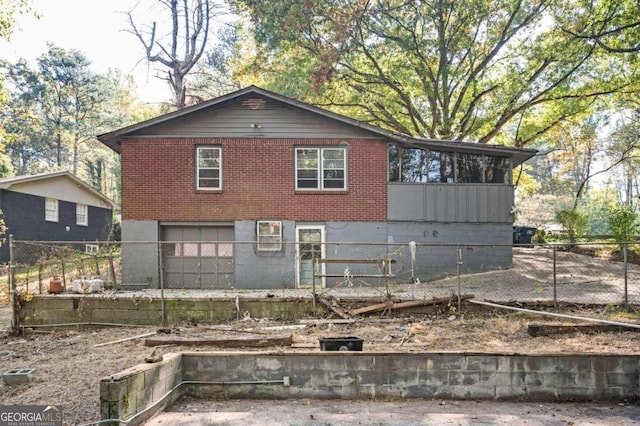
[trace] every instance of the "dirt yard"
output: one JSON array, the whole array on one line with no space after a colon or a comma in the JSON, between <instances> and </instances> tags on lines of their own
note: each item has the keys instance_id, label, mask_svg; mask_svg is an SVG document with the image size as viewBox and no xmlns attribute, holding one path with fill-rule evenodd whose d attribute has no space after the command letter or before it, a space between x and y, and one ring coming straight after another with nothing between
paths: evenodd
<instances>
[{"instance_id":1,"label":"dirt yard","mask_svg":"<svg viewBox=\"0 0 640 426\"><path fill-rule=\"evenodd\" d=\"M464 305L461 311L443 305L427 314L392 317L378 314L361 318L352 323L342 324L330 322L299 322L292 324L281 324L265 318L250 319L220 324L179 324L171 328L167 336L186 337L232 337L281 334L292 334L292 346L261 348L244 347L240 350L319 351L319 339L323 337L356 336L364 339L363 350L369 352L387 352L394 351L415 352L462 351L466 352L541 353L593 352L598 353L640 353L640 330L633 329L585 334L575 332L545 337L531 337L526 330L531 323L541 324L577 323L577 321L495 309L478 309L477 305ZM36 368L31 383L10 387L0 380L0 400L2 404L36 404L59 405L64 406L65 424L74 425L89 423L99 419L99 383L102 378L141 363L154 349L144 345L144 339L140 338L113 343L118 340L158 332L158 327L61 328L41 328L27 331L21 336L10 336L3 330L9 326L9 307L0 301L0 364L2 372L20 368ZM562 311L578 316L583 314L621 322L640 323L640 316L636 313L621 312L608 307L586 309L578 306ZM159 347L158 353L177 352L184 350L211 351L228 350L218 346ZM529 275L537 268L527 265ZM516 269L504 273L516 274Z\"/></svg>"},{"instance_id":2,"label":"dirt yard","mask_svg":"<svg viewBox=\"0 0 640 426\"><path fill-rule=\"evenodd\" d=\"M335 336L355 336L363 338L363 351L441 351L542 353L547 352L589 352L640 353L640 333L631 331L587 335L575 333L550 337L530 337L527 332L528 323L549 323L549 320L527 314L496 312L488 311L458 314L446 310L424 316L400 318L370 317L351 324L313 323L279 324L264 319L213 325L187 325L171 329L171 336L191 337L232 336L254 336L258 334L292 333L294 343L291 347L269 348L260 350L302 351L319 350L319 338ZM63 406L67 425L78 425L99 419L99 382L101 378L140 363L154 350L144 345L144 339L130 340L97 347L93 345L159 331L152 327L119 327L95 329L35 330L19 337L6 336L0 340L0 358L3 372L13 369L30 367L36 369L33 380L28 384L16 386L0 385L0 400L4 404L46 404ZM225 349L212 346L185 347L173 346L158 348L160 353L188 350L213 351ZM257 350L249 347L242 350Z\"/></svg>"}]
</instances>

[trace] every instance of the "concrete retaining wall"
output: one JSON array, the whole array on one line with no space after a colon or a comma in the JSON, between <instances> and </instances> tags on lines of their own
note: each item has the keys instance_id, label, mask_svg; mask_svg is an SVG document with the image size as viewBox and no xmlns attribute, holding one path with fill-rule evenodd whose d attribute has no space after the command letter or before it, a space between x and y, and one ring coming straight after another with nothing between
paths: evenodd
<instances>
[{"instance_id":1,"label":"concrete retaining wall","mask_svg":"<svg viewBox=\"0 0 640 426\"><path fill-rule=\"evenodd\" d=\"M188 352L180 356L180 366L166 367L154 364L143 366L145 371L161 368L179 369L173 375L174 379L184 381L175 400L183 394L203 398L242 398L263 399L306 398L330 399L418 398L527 400L531 401L596 400L638 400L640 396L640 355L577 354L529 355L497 354L410 353L325 352L317 353L216 353ZM109 411L103 410L103 418L125 418L132 413L130 404L127 411L123 399L135 400L139 411L154 401L134 383L142 379L127 379L140 374L139 370L131 369L118 375L119 379L107 378L107 384L101 384L101 404L110 407ZM173 356L169 361L175 363Z\"/></svg>"},{"instance_id":2,"label":"concrete retaining wall","mask_svg":"<svg viewBox=\"0 0 640 426\"><path fill-rule=\"evenodd\" d=\"M182 363L180 354L166 354L161 362L139 365L102 379L100 383L100 406L102 419L127 419L141 412L131 424L135 425L140 424L156 413L171 405L182 395L181 391L171 393L170 391L182 382ZM114 425L120 424L114 421Z\"/></svg>"},{"instance_id":3,"label":"concrete retaining wall","mask_svg":"<svg viewBox=\"0 0 640 426\"><path fill-rule=\"evenodd\" d=\"M136 325L160 325L162 321L162 307L160 298L142 297L120 297L111 299L99 296L87 297L67 295L39 295L24 304L20 313L21 321L25 326L36 325L75 323L118 323ZM201 322L232 321L237 319L236 298L219 299L203 298L191 298L189 299L165 299L165 310L166 324L175 324L189 320ZM278 320L289 321L307 317L313 313L312 300L297 298L243 298L239 300L241 313L249 312L252 318L267 318ZM317 306L318 314L323 312L322 306Z\"/></svg>"}]
</instances>

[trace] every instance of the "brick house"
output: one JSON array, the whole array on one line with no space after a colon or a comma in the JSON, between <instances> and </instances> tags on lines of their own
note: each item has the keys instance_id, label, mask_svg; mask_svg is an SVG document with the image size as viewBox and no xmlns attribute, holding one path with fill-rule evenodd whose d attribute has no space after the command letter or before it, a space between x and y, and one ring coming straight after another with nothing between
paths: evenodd
<instances>
[{"instance_id":1,"label":"brick house","mask_svg":"<svg viewBox=\"0 0 640 426\"><path fill-rule=\"evenodd\" d=\"M415 138L410 138L252 86L203 103L98 136L99 140L121 155L122 194L123 286L158 288L161 277L166 288L283 288L309 285L309 261L326 256L324 243L339 242L377 243L364 257L382 256L387 250L386 244L429 243L445 244L468 243L509 244L512 238L514 192L511 177L513 168L536 154L534 150ZM489 249L476 262L464 266L471 271L511 266L511 247ZM418 276L424 280L451 272L453 265L441 262L420 268ZM162 252L141 250L137 242L164 242ZM365 253L346 248L334 256L360 258ZM434 258L425 246L415 263Z\"/></svg>"}]
</instances>

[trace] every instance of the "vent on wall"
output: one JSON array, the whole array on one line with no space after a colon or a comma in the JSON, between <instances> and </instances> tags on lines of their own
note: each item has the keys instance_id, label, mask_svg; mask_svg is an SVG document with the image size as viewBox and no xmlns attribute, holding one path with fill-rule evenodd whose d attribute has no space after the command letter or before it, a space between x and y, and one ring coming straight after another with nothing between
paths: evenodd
<instances>
[{"instance_id":1,"label":"vent on wall","mask_svg":"<svg viewBox=\"0 0 640 426\"><path fill-rule=\"evenodd\" d=\"M263 108L266 102L264 99L256 98L251 98L242 102L242 105L247 107L250 109L254 110Z\"/></svg>"}]
</instances>

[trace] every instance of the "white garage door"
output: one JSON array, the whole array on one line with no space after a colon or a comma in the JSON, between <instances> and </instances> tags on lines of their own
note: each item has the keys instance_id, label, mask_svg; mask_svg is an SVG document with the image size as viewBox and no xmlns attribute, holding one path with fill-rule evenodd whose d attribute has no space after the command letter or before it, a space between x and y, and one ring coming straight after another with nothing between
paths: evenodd
<instances>
[{"instance_id":1,"label":"white garage door","mask_svg":"<svg viewBox=\"0 0 640 426\"><path fill-rule=\"evenodd\" d=\"M164 244L163 258L164 284L165 288L180 289L211 289L232 287L234 283L234 245L228 242L234 241L234 232L233 227L225 226L165 226L163 230L163 240L170 243Z\"/></svg>"}]
</instances>

